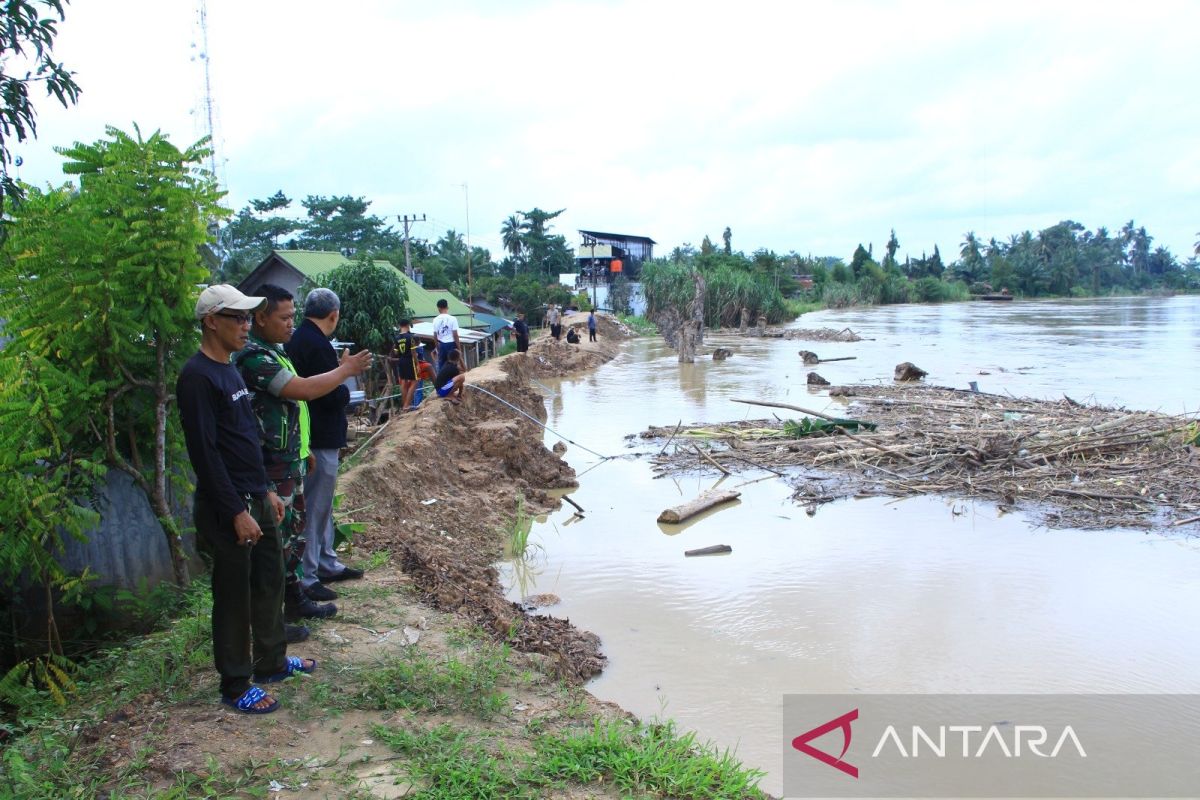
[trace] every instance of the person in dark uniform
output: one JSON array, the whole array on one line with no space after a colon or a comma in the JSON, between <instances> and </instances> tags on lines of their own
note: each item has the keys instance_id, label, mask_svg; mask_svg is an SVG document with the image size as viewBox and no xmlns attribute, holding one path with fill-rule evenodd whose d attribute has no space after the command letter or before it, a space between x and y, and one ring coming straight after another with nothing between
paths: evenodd
<instances>
[{"instance_id":1,"label":"person in dark uniform","mask_svg":"<svg viewBox=\"0 0 1200 800\"><path fill-rule=\"evenodd\" d=\"M525 319L525 313L518 311L513 324L517 347L517 352L527 352L529 344L529 329Z\"/></svg>"}]
</instances>

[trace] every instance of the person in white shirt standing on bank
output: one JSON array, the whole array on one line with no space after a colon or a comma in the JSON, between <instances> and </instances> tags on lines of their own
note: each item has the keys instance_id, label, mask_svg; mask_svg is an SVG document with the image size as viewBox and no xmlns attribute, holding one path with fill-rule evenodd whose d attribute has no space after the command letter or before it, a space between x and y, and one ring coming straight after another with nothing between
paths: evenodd
<instances>
[{"instance_id":1,"label":"person in white shirt standing on bank","mask_svg":"<svg viewBox=\"0 0 1200 800\"><path fill-rule=\"evenodd\" d=\"M434 335L437 343L437 365L439 369L446 364L449 353L453 350L457 350L462 354L459 337L459 327L456 318L448 313L448 301L440 298L437 302L438 315L433 320Z\"/></svg>"}]
</instances>

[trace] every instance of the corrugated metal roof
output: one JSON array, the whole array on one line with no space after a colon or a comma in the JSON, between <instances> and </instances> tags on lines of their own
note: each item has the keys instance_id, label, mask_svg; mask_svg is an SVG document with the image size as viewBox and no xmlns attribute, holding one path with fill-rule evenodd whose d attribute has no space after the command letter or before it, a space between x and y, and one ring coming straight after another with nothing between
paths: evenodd
<instances>
[{"instance_id":1,"label":"corrugated metal roof","mask_svg":"<svg viewBox=\"0 0 1200 800\"><path fill-rule=\"evenodd\" d=\"M354 261L338 252L326 251L277 250L273 253L303 274L307 278L311 280L322 274ZM383 259L375 259L375 263L395 268L391 263Z\"/></svg>"},{"instance_id":2,"label":"corrugated metal roof","mask_svg":"<svg viewBox=\"0 0 1200 800\"><path fill-rule=\"evenodd\" d=\"M505 318L490 314L479 312L475 312L475 320L477 324L482 324L485 326L484 330L489 334L493 334L510 326L511 322Z\"/></svg>"},{"instance_id":3,"label":"corrugated metal roof","mask_svg":"<svg viewBox=\"0 0 1200 800\"><path fill-rule=\"evenodd\" d=\"M464 343L472 344L483 340L489 338L488 332L481 330L476 330L460 328L459 333L459 340ZM411 328L413 334L431 339L434 335L434 330L431 322L422 322L414 324Z\"/></svg>"},{"instance_id":4,"label":"corrugated metal roof","mask_svg":"<svg viewBox=\"0 0 1200 800\"><path fill-rule=\"evenodd\" d=\"M472 310L463 302L445 290L437 290L436 295L412 280L401 270L385 259L374 259L374 263L394 268L405 284L408 295L408 304L414 315L414 319L431 319L439 314L436 304L438 299L445 298L448 302L450 312L458 319L460 326L466 327L476 324L472 319ZM339 252L321 251L277 250L274 254L311 280L323 274L353 261Z\"/></svg>"},{"instance_id":5,"label":"corrugated metal roof","mask_svg":"<svg viewBox=\"0 0 1200 800\"><path fill-rule=\"evenodd\" d=\"M610 240L616 242L639 242L652 244L658 244L648 237L604 232L594 231L579 229L579 233L598 239Z\"/></svg>"}]
</instances>

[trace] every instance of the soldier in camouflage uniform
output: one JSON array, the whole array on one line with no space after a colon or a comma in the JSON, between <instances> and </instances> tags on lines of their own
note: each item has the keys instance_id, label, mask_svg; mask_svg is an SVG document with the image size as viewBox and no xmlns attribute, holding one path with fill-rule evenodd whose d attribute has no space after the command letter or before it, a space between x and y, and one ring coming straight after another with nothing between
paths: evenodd
<instances>
[{"instance_id":1,"label":"soldier in camouflage uniform","mask_svg":"<svg viewBox=\"0 0 1200 800\"><path fill-rule=\"evenodd\" d=\"M286 512L280 530L284 548L286 576L285 599L285 617L289 622L304 618L325 618L337 613L334 604L318 604L306 595L298 579L305 541L303 487L308 447L307 400L326 394L349 377L360 373L369 362L369 357L346 357L336 370L308 378L298 377L282 346L291 338L295 313L293 296L281 287L265 284L257 292L268 299L265 307L256 313L247 345L233 360L252 394L252 405L259 423L264 462L268 479L285 506ZM307 629L300 626L287 631L292 638L307 637Z\"/></svg>"}]
</instances>

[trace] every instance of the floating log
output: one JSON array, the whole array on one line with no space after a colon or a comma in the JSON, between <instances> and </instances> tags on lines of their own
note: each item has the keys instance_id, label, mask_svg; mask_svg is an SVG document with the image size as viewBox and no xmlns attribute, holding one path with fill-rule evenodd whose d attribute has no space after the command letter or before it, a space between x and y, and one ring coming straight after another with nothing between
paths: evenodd
<instances>
[{"instance_id":1,"label":"floating log","mask_svg":"<svg viewBox=\"0 0 1200 800\"><path fill-rule=\"evenodd\" d=\"M684 556L689 557L732 553L732 546L723 545L716 545L695 549L685 551Z\"/></svg>"},{"instance_id":2,"label":"floating log","mask_svg":"<svg viewBox=\"0 0 1200 800\"><path fill-rule=\"evenodd\" d=\"M665 510L658 517L657 522L674 523L679 523L713 507L740 498L740 492L729 490L710 491L702 493L691 501Z\"/></svg>"},{"instance_id":3,"label":"floating log","mask_svg":"<svg viewBox=\"0 0 1200 800\"><path fill-rule=\"evenodd\" d=\"M584 509L576 502L566 495L562 495L562 499L575 508L580 515L584 514Z\"/></svg>"},{"instance_id":4,"label":"floating log","mask_svg":"<svg viewBox=\"0 0 1200 800\"><path fill-rule=\"evenodd\" d=\"M855 360L858 358L855 356L848 356L846 357L824 358L818 359L818 363L826 363L849 360Z\"/></svg>"}]
</instances>

